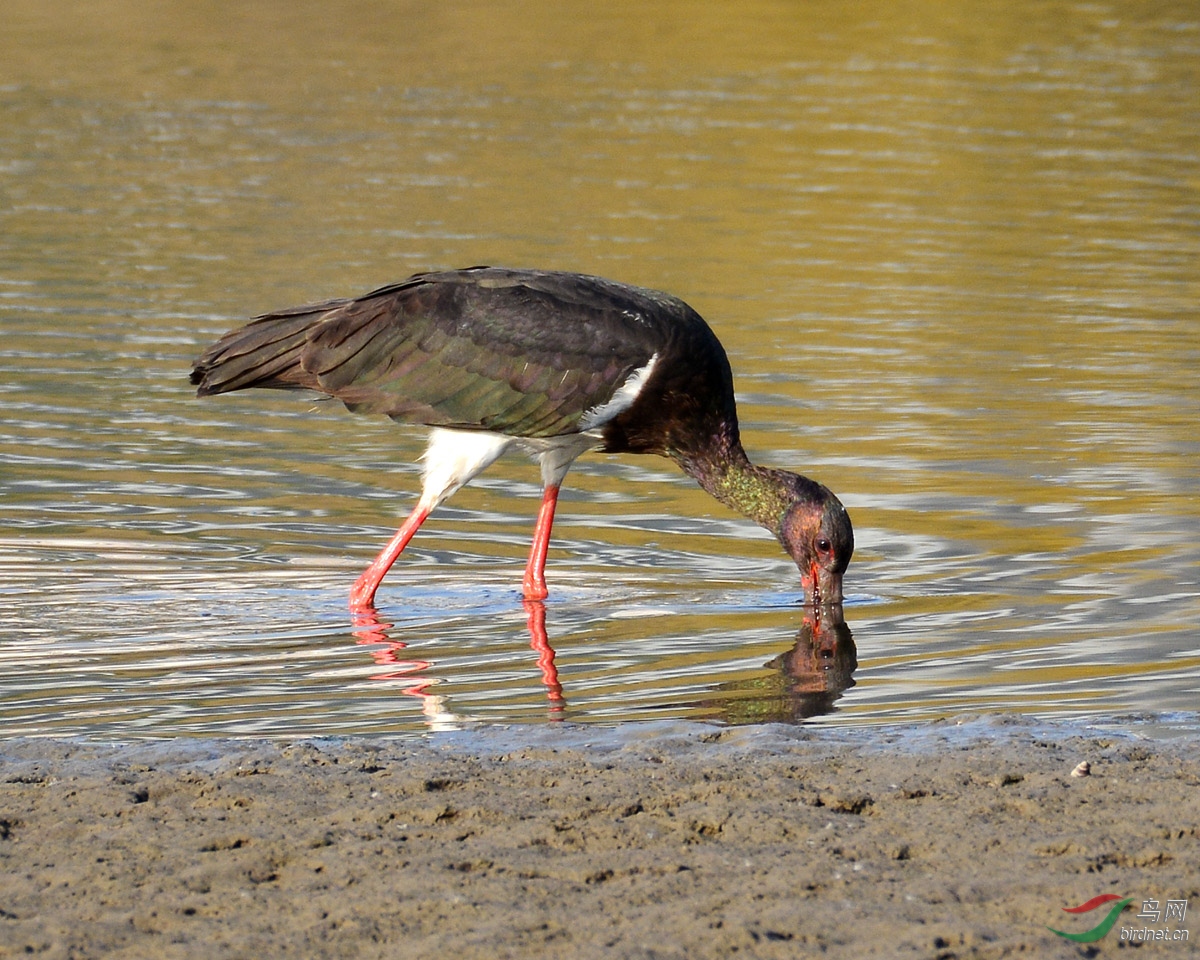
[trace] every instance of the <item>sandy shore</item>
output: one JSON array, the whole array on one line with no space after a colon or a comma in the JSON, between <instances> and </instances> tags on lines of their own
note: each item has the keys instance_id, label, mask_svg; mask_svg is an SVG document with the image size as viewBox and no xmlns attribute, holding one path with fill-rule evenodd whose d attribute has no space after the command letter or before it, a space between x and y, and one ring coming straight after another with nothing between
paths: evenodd
<instances>
[{"instance_id":1,"label":"sandy shore","mask_svg":"<svg viewBox=\"0 0 1200 960\"><path fill-rule=\"evenodd\" d=\"M420 741L179 741L113 746L44 740L0 740L0 957L606 957L665 958L838 956L939 957L1092 956L1122 947L1120 925L1090 947L1056 937L1047 926L1075 933L1097 926L1106 909L1073 916L1062 911L1104 893L1135 899L1118 920L1123 927L1147 926L1134 916L1146 899L1188 901L1192 915L1156 927L1189 930L1192 942L1143 944L1167 956L1189 956L1200 933L1200 756L1195 738L1160 740L1022 720L986 720L860 731L779 726L731 729L660 725L619 732L577 727L517 728ZM1091 776L1071 776L1086 759Z\"/></svg>"}]
</instances>

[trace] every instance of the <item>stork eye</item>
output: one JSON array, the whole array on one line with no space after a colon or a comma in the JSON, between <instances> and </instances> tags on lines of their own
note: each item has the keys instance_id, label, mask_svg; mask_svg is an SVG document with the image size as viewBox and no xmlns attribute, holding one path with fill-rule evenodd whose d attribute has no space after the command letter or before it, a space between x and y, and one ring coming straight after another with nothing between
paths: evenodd
<instances>
[{"instance_id":1,"label":"stork eye","mask_svg":"<svg viewBox=\"0 0 1200 960\"><path fill-rule=\"evenodd\" d=\"M830 551L832 546L830 540L826 538L821 538L816 541L816 545L819 551L823 553L826 553Z\"/></svg>"}]
</instances>

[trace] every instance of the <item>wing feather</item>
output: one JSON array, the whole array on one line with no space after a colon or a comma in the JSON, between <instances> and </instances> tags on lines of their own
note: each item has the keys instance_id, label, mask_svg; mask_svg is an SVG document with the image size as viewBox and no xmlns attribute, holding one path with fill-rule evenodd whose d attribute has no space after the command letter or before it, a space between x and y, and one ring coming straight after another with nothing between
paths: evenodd
<instances>
[{"instance_id":1,"label":"wing feather","mask_svg":"<svg viewBox=\"0 0 1200 960\"><path fill-rule=\"evenodd\" d=\"M672 324L691 322L694 312L672 297L574 274L474 268L462 271L418 275L352 300L335 300L267 315L227 335L202 355L192 374L203 395L257 386L314 388L343 401L352 410L386 415L400 421L494 430L517 436L544 437L579 431L584 414L606 404L634 371L642 368L672 334Z\"/></svg>"}]
</instances>

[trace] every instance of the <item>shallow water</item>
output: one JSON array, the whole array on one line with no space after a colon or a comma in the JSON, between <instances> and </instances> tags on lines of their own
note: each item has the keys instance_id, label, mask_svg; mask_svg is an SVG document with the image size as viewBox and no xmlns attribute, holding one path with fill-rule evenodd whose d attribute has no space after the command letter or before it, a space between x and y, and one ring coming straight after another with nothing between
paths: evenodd
<instances>
[{"instance_id":1,"label":"shallow water","mask_svg":"<svg viewBox=\"0 0 1200 960\"><path fill-rule=\"evenodd\" d=\"M723 9L644 4L415 7L259 4L232 22L188 5L100 4L92 20L65 17L56 3L13 3L0 50L0 732L101 737L418 731L480 721L701 719L862 724L994 710L1055 716L1195 710L1200 680L1200 499L1196 471L1200 344L1200 23L1190 5L1008 3L967 21L923 5L744 4L734 31ZM838 491L854 518L858 550L847 577L849 634L804 624L795 569L765 532L726 512L665 461L591 456L577 463L562 497L544 610L526 610L517 594L538 494L533 466L502 462L436 514L386 581L378 599L385 628L350 622L345 593L413 500L421 434L349 414L335 405L264 393L196 401L185 379L190 360L217 334L266 309L366 290L419 269L489 262L583 270L676 292L706 316L731 353L747 449L762 462L801 469Z\"/></svg>"}]
</instances>

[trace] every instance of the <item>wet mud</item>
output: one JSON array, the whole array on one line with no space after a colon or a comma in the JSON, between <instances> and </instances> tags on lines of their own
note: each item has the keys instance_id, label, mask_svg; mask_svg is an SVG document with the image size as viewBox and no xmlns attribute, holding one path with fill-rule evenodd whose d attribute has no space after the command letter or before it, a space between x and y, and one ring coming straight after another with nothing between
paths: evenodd
<instances>
[{"instance_id":1,"label":"wet mud","mask_svg":"<svg viewBox=\"0 0 1200 960\"><path fill-rule=\"evenodd\" d=\"M0 741L0 957L152 956L157 957L611 957L656 958L843 956L943 957L1072 956L1118 945L1119 929L1088 949L1048 930L1085 931L1100 917L1063 912L1103 893L1135 898L1119 922L1130 925L1143 898L1186 900L1200 913L1200 759L1194 739L1158 739L1022 720L977 719L865 731L775 726L733 729L690 725L652 725L632 734L563 725L414 740L177 741L118 745L30 739Z\"/></svg>"}]
</instances>

